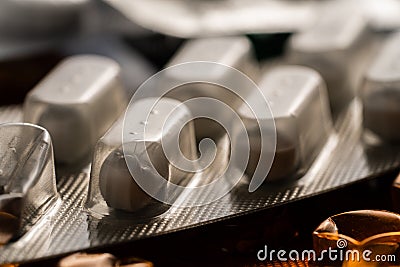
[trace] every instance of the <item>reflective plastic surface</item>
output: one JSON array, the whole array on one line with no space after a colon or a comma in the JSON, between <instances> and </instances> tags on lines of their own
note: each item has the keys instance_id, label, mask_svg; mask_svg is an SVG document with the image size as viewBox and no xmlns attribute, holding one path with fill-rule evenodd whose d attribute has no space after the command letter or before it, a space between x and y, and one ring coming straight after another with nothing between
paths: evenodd
<instances>
[{"instance_id":1,"label":"reflective plastic surface","mask_svg":"<svg viewBox=\"0 0 400 267\"><path fill-rule=\"evenodd\" d=\"M238 34L296 32L302 31L315 24L320 17L320 9L332 4L339 5L345 8L356 8L366 17L370 26L377 31L388 31L400 28L400 3L396 0L345 0L317 1L299 0L295 1L273 0L255 0L251 1L233 0L209 1L197 0L193 1L185 0L149 0L145 1L137 0L105 0L110 4L136 23L148 29L170 35L186 38L192 38L208 36L229 36Z\"/></svg>"},{"instance_id":2,"label":"reflective plastic surface","mask_svg":"<svg viewBox=\"0 0 400 267\"><path fill-rule=\"evenodd\" d=\"M87 197L88 189L90 182L89 171L86 167L79 173L66 174L57 178L57 186L63 200L58 210L44 216L40 223L33 225L28 234L23 236L16 242L12 242L0 248L0 263L18 262L44 258L86 249L119 244L125 242L149 238L169 233L199 226L245 214L271 208L301 199L325 193L359 181L365 181L399 167L400 161L400 154L398 150L390 147L382 151L368 151L360 140L360 136L362 132L362 110L359 102L355 101L349 107L344 114L335 121L336 133L331 133L327 145L325 145L304 176L288 183L266 184L253 193L248 193L248 183L239 184L234 190L217 201L203 206L183 208L172 208L161 216L138 222L138 212L133 216L127 216L127 221L120 217L114 216L115 220L110 221L106 217L96 216L94 212L88 213L86 208L82 205ZM1 110L1 120L16 121L20 120L18 109L5 108ZM215 178L214 174L210 173L204 178L211 179ZM110 209L105 211L110 214ZM30 224L25 222L25 226Z\"/></svg>"},{"instance_id":3,"label":"reflective plastic surface","mask_svg":"<svg viewBox=\"0 0 400 267\"><path fill-rule=\"evenodd\" d=\"M329 258L327 252L323 262L316 262L317 266L341 266L345 267L354 266L398 266L399 256L398 248L400 241L400 215L393 213L384 211L364 210L353 211L335 215L322 222L313 233L314 249L317 253L318 257L322 258L321 253L330 249L336 251L336 259ZM395 256L390 260L389 255ZM343 250L343 254L337 252ZM378 259L382 259L381 263ZM385 261L383 257L388 260Z\"/></svg>"},{"instance_id":4,"label":"reflective plastic surface","mask_svg":"<svg viewBox=\"0 0 400 267\"><path fill-rule=\"evenodd\" d=\"M241 36L225 37L205 38L190 40L186 42L165 67L169 67L186 62L203 61L214 62L234 68L244 73L252 79L256 80L259 75L259 67L254 57L254 52L251 43L246 37ZM208 78L215 82L214 84L208 83L202 81L196 68L188 68L184 71L175 72L171 69L166 71L166 78L172 80L168 82L172 82L199 81L195 83L185 84L169 92L167 96L181 101L201 97L205 97L214 98L223 102L234 109L242 104L242 100L232 92L216 84L216 82L222 84L226 81L237 80L238 84L237 87L241 89L240 96L247 95L249 90L246 84L241 84L241 80L230 76L236 73L232 71L224 71L220 66L215 66L215 71L210 70L209 74L215 76ZM222 134L221 127L210 124L210 120L199 119L195 121L196 135L198 139L205 137L215 137ZM202 108L198 106L196 110L192 110L193 114L198 114ZM221 109L213 111L216 113L221 112Z\"/></svg>"},{"instance_id":5,"label":"reflective plastic surface","mask_svg":"<svg viewBox=\"0 0 400 267\"><path fill-rule=\"evenodd\" d=\"M72 55L83 55L89 53L95 54L107 57L116 61L120 66L121 70L121 78L128 95L132 95L137 88L147 79L156 72L156 69L140 54L125 43L123 39L115 36L110 37L102 34L94 35L82 37L74 38L64 44L61 52L69 56ZM100 3L102 2L95 2L91 4Z\"/></svg>"},{"instance_id":6,"label":"reflective plastic surface","mask_svg":"<svg viewBox=\"0 0 400 267\"><path fill-rule=\"evenodd\" d=\"M318 154L326 142L333 129L332 122L328 105L328 98L325 84L320 75L315 71L306 67L289 65L272 68L265 72L259 84L261 91L270 105L275 122L277 134L277 144L274 162L268 175L269 180L275 180L287 177L297 177L300 173L304 173ZM258 162L258 158L260 154L260 133L257 129L257 121L247 106L242 106L239 112L245 123L249 134L251 145L251 154L247 171L250 176L253 172ZM273 129L263 127L263 121L273 119L266 117L264 118L258 118L261 125L261 134L268 135ZM257 94L252 94L247 100L251 102L251 97L258 97Z\"/></svg>"},{"instance_id":7,"label":"reflective plastic surface","mask_svg":"<svg viewBox=\"0 0 400 267\"><path fill-rule=\"evenodd\" d=\"M24 107L24 121L44 126L49 132L53 140L56 162L68 164L87 163L91 157L94 146L97 141L125 109L127 102L126 96L120 80L120 66L112 60L104 57L91 55L70 57L62 62L29 93L25 100Z\"/></svg>"},{"instance_id":8,"label":"reflective plastic surface","mask_svg":"<svg viewBox=\"0 0 400 267\"><path fill-rule=\"evenodd\" d=\"M363 123L364 127L385 141L396 142L400 142L400 76L400 33L396 33L390 37L381 49L377 56L372 62L370 67L365 74L364 81L361 91L361 98L363 102Z\"/></svg>"},{"instance_id":9,"label":"reflective plastic surface","mask_svg":"<svg viewBox=\"0 0 400 267\"><path fill-rule=\"evenodd\" d=\"M185 184L190 176L173 165L170 160L179 160L181 151L188 160L197 158L196 143L192 121L188 123L180 131L181 123L191 118L190 111L179 101L167 98L163 98L153 107L154 99L146 98L136 102L127 112L133 115L134 121L124 121L123 115L100 140L97 145L91 175L91 184L87 206L92 210L101 214L109 214L109 207L116 209L140 213L135 217L147 216L152 213L156 214L165 208L163 204L159 203L150 196L146 194L134 180L126 162L125 156L128 155L141 176L146 177L149 181L158 174L176 184ZM173 155L166 155L163 145L173 143L175 137L179 137L179 144L182 151L177 150ZM122 149L122 132L124 123L131 136L131 141ZM142 112L152 107L150 115ZM164 188L155 188L155 190L164 190Z\"/></svg>"},{"instance_id":10,"label":"reflective plastic surface","mask_svg":"<svg viewBox=\"0 0 400 267\"><path fill-rule=\"evenodd\" d=\"M340 112L343 107L348 104L353 97L357 86L361 78L361 71L365 58L363 51L362 46L366 46L367 24L364 18L356 9L345 6L340 6L332 4L327 6L320 11L321 15L314 25L303 32L298 33L292 36L289 40L287 55L290 63L304 65L312 68L318 71L326 81L328 90L331 107L334 113Z\"/></svg>"},{"instance_id":11,"label":"reflective plastic surface","mask_svg":"<svg viewBox=\"0 0 400 267\"><path fill-rule=\"evenodd\" d=\"M26 230L19 227L28 222L32 225L53 205L58 197L56 189L52 143L48 133L45 129L30 124L14 123L0 125L0 210L1 216L0 233L0 243L7 243L5 242L17 233L10 230L19 231L20 234Z\"/></svg>"}]
</instances>

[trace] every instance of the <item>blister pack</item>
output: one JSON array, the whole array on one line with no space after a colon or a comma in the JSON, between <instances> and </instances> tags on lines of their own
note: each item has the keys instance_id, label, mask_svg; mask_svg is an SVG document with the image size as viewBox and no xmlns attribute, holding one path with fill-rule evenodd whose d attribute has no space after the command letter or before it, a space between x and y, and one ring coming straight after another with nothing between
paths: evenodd
<instances>
[{"instance_id":1,"label":"blister pack","mask_svg":"<svg viewBox=\"0 0 400 267\"><path fill-rule=\"evenodd\" d=\"M288 39L282 61L264 69L256 58L251 40L242 35L195 38L184 42L161 71L150 77L134 92L126 88L129 70L121 70L120 63L102 55L88 54L71 56L61 62L26 95L23 105L0 107L0 217L6 216L0 232L0 264L27 262L100 247L106 247L183 230L267 209L324 193L364 180L371 179L400 167L399 130L400 82L399 71L400 39L398 33L378 34L383 45L369 45L374 37L364 16L344 16L339 24L336 17L323 16L318 24L297 29ZM293 31L295 20L286 29ZM197 35L197 28L186 34ZM132 9L139 1L131 1ZM122 1L117 6L129 3Z\"/></svg>"}]
</instances>

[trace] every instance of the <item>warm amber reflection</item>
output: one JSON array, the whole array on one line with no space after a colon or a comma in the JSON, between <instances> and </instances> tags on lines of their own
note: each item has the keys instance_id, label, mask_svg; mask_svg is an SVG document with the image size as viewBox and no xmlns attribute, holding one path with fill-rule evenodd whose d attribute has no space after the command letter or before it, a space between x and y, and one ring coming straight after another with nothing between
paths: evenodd
<instances>
[{"instance_id":1,"label":"warm amber reflection","mask_svg":"<svg viewBox=\"0 0 400 267\"><path fill-rule=\"evenodd\" d=\"M313 266L337 266L350 267L366 266L370 267L375 266L399 266L400 252L399 253L400 235L400 215L394 213L383 211L362 210L344 213L333 216L322 222L318 228L314 231L313 236L314 248L321 259L324 254L323 261L318 261L313 262ZM328 255L329 250L333 253Z\"/></svg>"},{"instance_id":2,"label":"warm amber reflection","mask_svg":"<svg viewBox=\"0 0 400 267\"><path fill-rule=\"evenodd\" d=\"M400 213L400 173L399 175L395 180L393 183L392 190L392 202L395 213L396 212Z\"/></svg>"},{"instance_id":3,"label":"warm amber reflection","mask_svg":"<svg viewBox=\"0 0 400 267\"><path fill-rule=\"evenodd\" d=\"M127 259L119 260L116 265L116 267L153 267L153 265L151 262L144 260L136 258L131 258Z\"/></svg>"},{"instance_id":4,"label":"warm amber reflection","mask_svg":"<svg viewBox=\"0 0 400 267\"><path fill-rule=\"evenodd\" d=\"M94 266L105 267L153 267L152 263L148 261L136 258L118 259L112 255L107 253L97 254L76 253L62 259L58 262L57 267L79 267L77 266L84 267Z\"/></svg>"}]
</instances>

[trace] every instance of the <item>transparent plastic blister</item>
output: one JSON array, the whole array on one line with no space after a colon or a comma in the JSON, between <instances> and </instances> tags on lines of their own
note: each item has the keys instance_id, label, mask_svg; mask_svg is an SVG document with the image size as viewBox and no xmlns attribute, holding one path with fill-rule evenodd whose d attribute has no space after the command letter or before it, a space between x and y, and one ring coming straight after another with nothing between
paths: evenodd
<instances>
[{"instance_id":1,"label":"transparent plastic blister","mask_svg":"<svg viewBox=\"0 0 400 267\"><path fill-rule=\"evenodd\" d=\"M34 224L56 203L59 198L56 188L56 183L54 166L53 151L50 135L45 129L31 124L15 123L0 124L0 149L1 153L0 172L0 212L14 216L17 220L16 232L9 237L15 237L24 233Z\"/></svg>"},{"instance_id":2,"label":"transparent plastic blister","mask_svg":"<svg viewBox=\"0 0 400 267\"><path fill-rule=\"evenodd\" d=\"M400 112L400 33L396 33L391 35L383 46L378 54L372 62L365 74L363 84L360 93L363 104L363 124L366 129L384 142L394 142L398 143L400 140L400 123L399 125Z\"/></svg>"},{"instance_id":3,"label":"transparent plastic blister","mask_svg":"<svg viewBox=\"0 0 400 267\"><path fill-rule=\"evenodd\" d=\"M258 68L253 49L250 40L243 36L229 36L227 37L215 37L194 39L186 41L182 47L178 50L172 59L168 62L167 67L187 62L200 61L206 61L217 62L225 65L230 66L243 72L247 75L256 80L258 76ZM182 75L191 75L195 77L196 73L182 73ZM214 75L225 75L230 73L217 73ZM183 78L175 77L175 79L181 80Z\"/></svg>"},{"instance_id":4,"label":"transparent plastic blister","mask_svg":"<svg viewBox=\"0 0 400 267\"><path fill-rule=\"evenodd\" d=\"M330 134L333 130L331 117L329 107L329 101L325 84L320 75L315 71L306 67L286 65L269 69L260 80L259 85L261 91L269 103L274 118L277 135L277 141L274 162L268 175L270 181L286 178L295 178L303 174L309 167L328 139ZM252 147L247 173L251 176L257 164L260 151L260 134L257 130L257 121L247 106L243 106L239 111L246 125ZM261 128L261 135L267 135L273 130L269 128ZM250 94L247 100L251 102L251 98L258 97L257 94ZM264 117L257 120L272 120L272 118Z\"/></svg>"},{"instance_id":5,"label":"transparent plastic blister","mask_svg":"<svg viewBox=\"0 0 400 267\"><path fill-rule=\"evenodd\" d=\"M245 74L223 64L231 64L238 69L250 53L245 40L232 38L238 41L242 56L229 55L230 61L219 55L209 54L216 62L195 62L178 64L155 75L135 93L138 98L129 105L125 114L126 102L118 82L119 67L112 61L97 57L78 57L79 66L82 59L91 63L87 73L74 65L64 73L52 72L27 99L24 109L25 118L31 116L35 122L45 114L44 119L55 115L64 125L74 118L78 126L68 125L66 134L78 135L69 140L62 138L72 151L67 157L76 160L92 147L94 151L92 165L78 170L68 168L56 178L58 193L54 190L54 171L52 167L49 134L43 130L38 141L48 140L45 152L36 146L30 155L40 152L47 153L47 158L38 158L34 163L44 167L47 179L41 179L48 187L41 187L50 194L39 193L27 198L28 202L36 203L36 196L51 203L60 196L59 207L38 212L30 208L24 209L19 229L26 230L13 241L0 248L0 263L30 261L72 252L124 243L182 230L281 205L330 191L364 179L370 179L400 166L400 152L397 146L384 146L371 149L363 141L362 101L354 98L332 122L324 80L316 71L300 66L271 67L258 82L260 89ZM258 149L259 138L267 137L266 154L274 157L260 157L261 166L271 171L266 180L255 180L250 169L243 175L234 168L223 175L225 169L230 170L227 160L234 152L245 155L246 149L237 149L236 144L242 145L245 140L237 131L238 124L227 110L236 111L253 149ZM227 123L223 125L228 133L215 135L209 120L201 122L208 128L196 127L196 122L191 120L204 110L206 115L214 115ZM182 83L195 89L180 100L181 94L155 101L163 88L172 89ZM20 107L3 107L0 111L0 121L22 121ZM229 91L212 90L199 86L207 77L216 85L214 89L236 89L237 102L225 97ZM195 174L178 168L187 158L195 170L200 166L201 171ZM216 147L215 161L203 166L202 157ZM242 105L245 99L262 128L254 128L255 120ZM214 146L204 147L203 136L211 135ZM198 187L213 185L220 177L223 184L195 192ZM58 91L40 92L46 86L66 91L65 95ZM211 106L217 99L225 102L224 108ZM149 194L146 184L149 180L156 182ZM179 102L193 97L201 98L199 102ZM185 56L176 63L197 59ZM202 102L202 97L213 97L214 101ZM160 185L165 181L171 182L166 188ZM175 191L173 185L182 185L181 189ZM50 134L57 138L50 124ZM252 155L262 154L264 147ZM24 149L31 148L30 144L23 144ZM185 156L178 153L177 144ZM95 145L93 141L104 135ZM30 130L24 130L22 134L29 134ZM176 88L185 92L187 88ZM155 180L161 176L160 184ZM43 129L30 125L34 129ZM239 180L233 179L239 174Z\"/></svg>"},{"instance_id":6,"label":"transparent plastic blister","mask_svg":"<svg viewBox=\"0 0 400 267\"><path fill-rule=\"evenodd\" d=\"M154 217L168 210L169 206L154 199L141 188L132 177L133 173L128 167L133 166L138 175L145 177L148 181L159 174L165 179L177 184L183 185L187 184L190 174L184 172L175 167L172 162L182 156L177 149L173 155L164 154L165 144L171 144L179 138L179 145L185 157L193 160L197 157L196 144L193 122L189 122L181 131L179 127L182 123L191 118L189 109L176 100L165 98L159 100L152 98L145 98L140 100L127 110L127 114L131 114L130 119L124 121L125 116L122 116L98 142L95 150L91 176L89 196L86 204L87 208L101 216L113 215L109 218L121 218L126 217L132 220ZM129 135L129 143L123 143L123 126ZM164 187L153 187L157 194L167 194ZM145 111L152 110L148 116Z\"/></svg>"},{"instance_id":7,"label":"transparent plastic blister","mask_svg":"<svg viewBox=\"0 0 400 267\"><path fill-rule=\"evenodd\" d=\"M150 64L143 56L136 51L132 50L119 36L105 36L95 34L97 35L81 36L72 39L65 43L62 49L62 53L68 56L73 55L95 54L110 58L116 61L120 65L121 79L127 92L127 95L131 95L145 80L156 72L155 67ZM100 5L105 4L100 2L93 2L92 5ZM104 25L98 25L100 26L104 27Z\"/></svg>"},{"instance_id":8,"label":"transparent plastic blister","mask_svg":"<svg viewBox=\"0 0 400 267\"><path fill-rule=\"evenodd\" d=\"M0 249L0 262L4 263L16 261L20 262L58 255L74 251L109 245L151 237L210 223L219 220L272 207L332 190L360 180L371 178L400 166L400 153L397 148L384 147L379 150L368 150L361 141L362 131L362 108L358 100L354 100L337 119L334 124L335 131L330 132L327 140L305 174L296 180L287 180L283 183L271 183L267 182L252 193L248 192L249 179L245 176L238 185L226 195L214 202L204 205L188 207L173 206L162 210L157 214L145 214L141 217L136 217L138 213L112 213L102 196L99 188L95 189L100 200L97 206L107 208L98 212L89 211L85 206L86 200L92 198L86 194L92 191L90 182L89 169L83 169L81 173L73 173L57 177L57 187L62 199L59 208L51 211L51 215L45 214L40 224L31 225L26 221L22 227L30 225L29 231L17 240L8 244ZM19 119L19 113L12 109L3 109L1 117ZM102 151L98 162L104 162L116 146L113 145ZM209 173L203 178L212 179L215 174ZM199 198L209 198L218 191Z\"/></svg>"},{"instance_id":9,"label":"transparent plastic blister","mask_svg":"<svg viewBox=\"0 0 400 267\"><path fill-rule=\"evenodd\" d=\"M104 57L92 55L70 57L63 61L27 95L24 105L24 121L44 126L49 132L53 140L56 162L69 165L88 164L95 144L124 110L126 106L126 96L119 77L120 71L119 65L112 60Z\"/></svg>"},{"instance_id":10,"label":"transparent plastic blister","mask_svg":"<svg viewBox=\"0 0 400 267\"><path fill-rule=\"evenodd\" d=\"M340 112L342 108L348 104L355 95L357 89L361 78L362 70L366 58L364 54L366 43L370 42L369 38L367 21L356 8L331 3L331 5L327 4L324 8L320 10L321 15L315 24L305 31L293 35L290 39L288 44L287 53L288 61L293 64L298 64L310 67L316 70L321 74L327 85L331 107L334 114Z\"/></svg>"},{"instance_id":11,"label":"transparent plastic blister","mask_svg":"<svg viewBox=\"0 0 400 267\"><path fill-rule=\"evenodd\" d=\"M198 97L207 97L214 98L223 102L230 106L231 108L236 109L243 104L242 99L230 91L220 86L226 81L235 81L238 83L237 87L243 89L240 95L248 94L244 91L249 90L247 82L243 83L237 78L235 71L231 71L220 66L215 66L209 65L210 69L206 70L209 77L211 74L213 83L203 81L205 74L199 74L199 68L195 67L191 68L181 68L179 72L168 68L180 64L184 64L190 62L215 62L219 64L232 67L248 76L253 80L257 80L259 76L259 67L250 41L245 36L231 36L229 37L224 37L202 38L189 40L178 50L174 56L168 63L165 71L164 78L168 84L181 84L166 95L177 100L184 101ZM221 127L215 124L210 124L210 120L199 119L195 121L197 139L208 137L212 137L217 138L222 134ZM197 110L192 110L194 114L200 112L202 107L193 107ZM195 83L188 83L188 81L198 81ZM215 110L215 113L220 112L220 110Z\"/></svg>"}]
</instances>

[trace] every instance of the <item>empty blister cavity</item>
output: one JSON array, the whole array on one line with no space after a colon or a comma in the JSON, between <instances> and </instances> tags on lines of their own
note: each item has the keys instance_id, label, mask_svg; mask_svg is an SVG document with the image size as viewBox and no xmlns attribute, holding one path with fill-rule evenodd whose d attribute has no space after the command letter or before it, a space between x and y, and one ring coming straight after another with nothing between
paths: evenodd
<instances>
[{"instance_id":1,"label":"empty blister cavity","mask_svg":"<svg viewBox=\"0 0 400 267\"><path fill-rule=\"evenodd\" d=\"M283 66L276 67L265 73L260 82L259 87L270 106L275 122L277 140L274 160L267 178L271 181L291 177L296 177L307 169L325 144L332 129L332 125L325 83L317 72L306 67L298 66ZM257 164L265 164L258 161L262 149L271 149L267 146L261 147L260 135L271 135L274 130L269 122L273 119L268 116L255 118L248 106L244 104L239 111L248 131L251 151L248 166L246 171L248 175L252 177ZM251 104L259 94L254 93L245 100ZM253 110L257 109L256 105L252 106Z\"/></svg>"},{"instance_id":2,"label":"empty blister cavity","mask_svg":"<svg viewBox=\"0 0 400 267\"><path fill-rule=\"evenodd\" d=\"M213 66L209 65L209 69L205 72L209 74L208 81L214 81L209 83L204 80L204 70L201 70L201 66L192 65L180 71L174 71L174 69L166 69L165 76L171 83L182 83L182 85L169 92L166 96L182 101L202 97L214 98L223 102L234 109L238 107L242 104L241 98L248 93L247 81L244 82L234 71L228 71L229 67L235 68L253 79L257 79L259 70L254 58L252 46L249 40L245 37L218 37L214 38L204 38L187 41L170 61L166 66L169 67L179 64L190 62L202 61L213 62L227 66L225 69L220 66ZM196 132L197 138L208 137L215 137L223 132L217 123L213 123L206 119L199 119L195 121ZM225 81L236 81L238 89L240 88L239 96L220 85L225 83ZM204 107L200 107L192 106L191 110L193 114L199 114ZM215 110L215 113L220 112L220 110Z\"/></svg>"},{"instance_id":3,"label":"empty blister cavity","mask_svg":"<svg viewBox=\"0 0 400 267\"><path fill-rule=\"evenodd\" d=\"M0 125L0 212L3 214L8 214L14 217L17 224L22 227L25 221L31 225L53 205L58 197L55 180L53 152L50 136L46 130L40 127L29 124L14 123ZM7 225L2 225L1 229Z\"/></svg>"},{"instance_id":4,"label":"empty blister cavity","mask_svg":"<svg viewBox=\"0 0 400 267\"><path fill-rule=\"evenodd\" d=\"M63 61L27 95L24 105L24 121L40 125L44 127L49 131L53 141L55 153L56 162L71 165L89 161L94 147L97 141L119 116L126 107L127 101L119 76L120 68L118 64L112 60L104 57L91 55L71 57Z\"/></svg>"},{"instance_id":5,"label":"empty blister cavity","mask_svg":"<svg viewBox=\"0 0 400 267\"><path fill-rule=\"evenodd\" d=\"M186 185L190 176L187 172L177 167L182 156L191 161L197 158L195 135L190 112L187 107L177 100L166 98L157 99L153 98L144 98L132 104L127 111L126 121L123 115L99 141L96 147L94 161L92 167L89 197L87 204L90 209L98 213L105 215L113 213L109 207L114 209L135 212L140 216L152 216L165 211L167 207L146 193L137 182L137 175L151 183L154 194L165 194L166 189L153 178L158 177L179 185ZM178 140L179 147L167 147ZM128 134L127 138L122 139L123 132ZM173 154L166 154L167 150ZM128 140L124 145L123 141Z\"/></svg>"},{"instance_id":6,"label":"empty blister cavity","mask_svg":"<svg viewBox=\"0 0 400 267\"><path fill-rule=\"evenodd\" d=\"M75 38L68 42L66 44L62 49L62 53L67 55L86 54L88 53L95 54L111 58L120 64L121 68L121 78L127 91L128 95L133 94L136 89L147 79L153 75L156 71L154 67L142 56L136 51L127 45L121 38L105 36L103 34L100 36L81 37ZM101 6L101 2L94 2L93 5L100 4Z\"/></svg>"},{"instance_id":7,"label":"empty blister cavity","mask_svg":"<svg viewBox=\"0 0 400 267\"><path fill-rule=\"evenodd\" d=\"M340 112L344 106L348 104L354 95L362 74L362 68L365 58L363 46L366 46L366 39L368 35L367 23L360 13L356 10L340 5L328 4L320 10L321 14L313 26L303 32L293 35L289 41L288 50L288 59L290 63L304 65L312 68L316 70L321 74L327 85L331 108L334 114Z\"/></svg>"},{"instance_id":8,"label":"empty blister cavity","mask_svg":"<svg viewBox=\"0 0 400 267\"><path fill-rule=\"evenodd\" d=\"M383 140L391 142L399 142L400 140L400 54L400 33L397 33L389 38L378 54L365 74L364 81L361 91L361 97L363 104L363 124L365 128L376 135Z\"/></svg>"}]
</instances>

